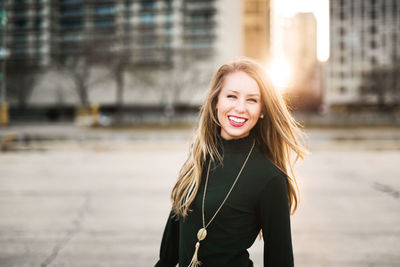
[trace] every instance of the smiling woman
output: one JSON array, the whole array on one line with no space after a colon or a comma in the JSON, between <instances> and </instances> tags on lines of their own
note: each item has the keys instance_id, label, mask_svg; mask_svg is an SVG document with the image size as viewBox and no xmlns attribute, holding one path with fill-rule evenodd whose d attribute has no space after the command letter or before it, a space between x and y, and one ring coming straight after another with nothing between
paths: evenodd
<instances>
[{"instance_id":1,"label":"smiling woman","mask_svg":"<svg viewBox=\"0 0 400 267\"><path fill-rule=\"evenodd\" d=\"M211 267L229 266L244 267L253 266L247 249L251 247L261 230L264 240L264 266L290 267L294 265L291 239L290 220L290 211L295 211L297 204L297 197L292 169L294 162L290 162L290 155L293 151L299 159L304 157L306 150L299 140L302 134L280 95L274 88L268 77L260 65L248 59L239 59L221 66L214 75L204 104L201 110L199 126L188 157L180 171L178 179L171 193L172 207L163 235L160 252L160 259L155 266L184 266L195 267L201 265Z\"/></svg>"}]
</instances>

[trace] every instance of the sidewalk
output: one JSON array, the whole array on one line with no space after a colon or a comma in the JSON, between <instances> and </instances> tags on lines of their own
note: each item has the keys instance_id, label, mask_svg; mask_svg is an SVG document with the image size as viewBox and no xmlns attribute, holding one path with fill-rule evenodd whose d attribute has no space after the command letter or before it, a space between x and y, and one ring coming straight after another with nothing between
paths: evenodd
<instances>
[{"instance_id":1,"label":"sidewalk","mask_svg":"<svg viewBox=\"0 0 400 267\"><path fill-rule=\"evenodd\" d=\"M34 124L30 125L14 125L4 128L0 128L0 146L4 151L8 145L33 144L41 144L67 141L72 142L121 143L127 143L149 141L158 141L168 142L173 141L186 142L190 141L194 133L194 126L169 127L165 126L139 127L112 128L94 127L83 127L72 124ZM400 149L400 127L385 127L356 127L316 128L312 127L304 129L307 135L307 142L312 149L328 148L332 149L351 148L384 149Z\"/></svg>"}]
</instances>

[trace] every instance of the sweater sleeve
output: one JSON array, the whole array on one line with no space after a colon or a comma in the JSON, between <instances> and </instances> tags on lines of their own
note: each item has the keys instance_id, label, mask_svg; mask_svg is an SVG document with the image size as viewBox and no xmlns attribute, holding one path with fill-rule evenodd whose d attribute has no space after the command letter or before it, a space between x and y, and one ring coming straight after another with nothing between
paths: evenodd
<instances>
[{"instance_id":1,"label":"sweater sleeve","mask_svg":"<svg viewBox=\"0 0 400 267\"><path fill-rule=\"evenodd\" d=\"M179 252L179 221L174 218L171 210L168 218L164 231L161 243L160 253L160 257L159 261L155 265L155 267L171 267L175 266L178 262Z\"/></svg>"},{"instance_id":2,"label":"sweater sleeve","mask_svg":"<svg viewBox=\"0 0 400 267\"><path fill-rule=\"evenodd\" d=\"M266 185L261 194L258 205L264 242L264 267L294 267L291 236L290 215L288 201L288 194L286 177L282 174L273 177Z\"/></svg>"}]
</instances>

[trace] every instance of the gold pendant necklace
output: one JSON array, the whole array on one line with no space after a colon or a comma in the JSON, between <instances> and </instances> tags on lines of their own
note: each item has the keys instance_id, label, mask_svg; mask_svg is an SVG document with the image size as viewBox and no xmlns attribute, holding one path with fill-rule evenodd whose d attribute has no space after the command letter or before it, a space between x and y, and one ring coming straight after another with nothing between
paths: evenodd
<instances>
[{"instance_id":1,"label":"gold pendant necklace","mask_svg":"<svg viewBox=\"0 0 400 267\"><path fill-rule=\"evenodd\" d=\"M198 260L198 256L197 256L200 245L200 241L204 240L205 239L207 235L207 231L206 229L211 223L219 212L222 207L225 203L233 189L238 180L238 179L242 172L253 150L255 144L255 140L253 140L253 144L236 178L227 194L215 213L207 224L205 224L204 207L206 193L207 187L210 168L211 162L211 160L209 161L207 173L203 195L202 204L202 221L203 227L198 231L197 236L198 241L196 243L195 247L195 251L191 261L188 267L198 267L202 263Z\"/></svg>"}]
</instances>

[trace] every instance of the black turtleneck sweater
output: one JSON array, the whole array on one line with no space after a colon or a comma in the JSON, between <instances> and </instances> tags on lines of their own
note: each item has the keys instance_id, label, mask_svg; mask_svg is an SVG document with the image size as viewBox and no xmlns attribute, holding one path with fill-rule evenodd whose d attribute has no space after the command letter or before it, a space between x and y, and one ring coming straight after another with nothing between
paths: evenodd
<instances>
[{"instance_id":1,"label":"black turtleneck sweater","mask_svg":"<svg viewBox=\"0 0 400 267\"><path fill-rule=\"evenodd\" d=\"M256 145L243 171L225 204L207 229L207 236L200 244L198 255L203 267L244 267L253 266L247 250L254 242L260 230L262 230L264 245L264 266L277 267L288 267L293 266L293 259L286 176L264 156ZM177 220L170 213L163 235L160 252L160 258L156 265L160 267L179 266L188 266L194 253L198 230L202 227L202 201L208 164L207 160L203 168L201 184L198 192L190 208L192 210L186 218ZM220 148L223 156L223 164L211 165L205 201L205 223L207 224L227 194L245 160L253 142L253 135L241 139L227 140L220 138L221 144Z\"/></svg>"}]
</instances>

